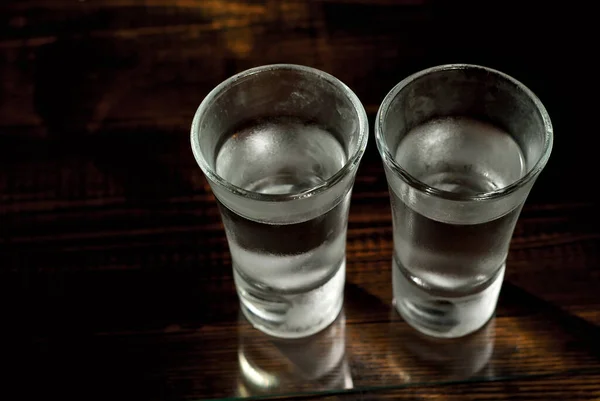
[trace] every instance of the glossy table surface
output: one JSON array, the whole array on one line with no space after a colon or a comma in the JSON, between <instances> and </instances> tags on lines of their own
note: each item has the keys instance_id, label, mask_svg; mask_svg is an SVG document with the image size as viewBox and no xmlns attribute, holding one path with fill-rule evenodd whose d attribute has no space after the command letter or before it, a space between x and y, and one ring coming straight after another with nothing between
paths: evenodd
<instances>
[{"instance_id":1,"label":"glossy table surface","mask_svg":"<svg viewBox=\"0 0 600 401\"><path fill-rule=\"evenodd\" d=\"M2 322L0 397L8 399L60 398L151 400L257 398L449 400L502 399L600 399L600 213L593 187L597 173L594 102L586 101L597 85L581 69L592 60L572 44L593 48L591 10L546 5L544 17L509 2L488 2L486 8L462 2L328 0L314 1L43 1L4 1L0 6L0 282ZM350 212L347 245L347 280L344 311L331 327L314 337L297 341L276 340L255 331L240 315L231 272L231 261L215 201L189 149L189 127L195 109L210 89L232 74L256 65L278 62L302 63L328 71L349 85L363 101L372 123L380 101L390 88L407 75L427 66L455 61L485 64L515 76L538 94L547 107L555 125L555 150L524 207L511 244L506 278L495 317L481 331L460 340L440 341L418 335L393 311L391 285L392 226L386 182L372 137L357 176ZM570 30L546 29L549 21L576 21Z\"/></svg>"}]
</instances>

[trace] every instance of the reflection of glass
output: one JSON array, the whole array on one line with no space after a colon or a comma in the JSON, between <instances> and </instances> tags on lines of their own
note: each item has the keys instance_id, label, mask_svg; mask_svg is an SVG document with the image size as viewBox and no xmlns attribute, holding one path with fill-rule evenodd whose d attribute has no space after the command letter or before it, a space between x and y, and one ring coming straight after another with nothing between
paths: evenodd
<instances>
[{"instance_id":1,"label":"reflection of glass","mask_svg":"<svg viewBox=\"0 0 600 401\"><path fill-rule=\"evenodd\" d=\"M388 356L391 363L399 369L399 374L405 382L413 382L455 380L462 380L470 378L478 374L486 376L483 372L493 353L495 340L495 322L493 318L486 326L473 334L456 339L444 339L427 336L406 326L397 322L392 324L391 335L393 341Z\"/></svg>"},{"instance_id":2,"label":"reflection of glass","mask_svg":"<svg viewBox=\"0 0 600 401\"><path fill-rule=\"evenodd\" d=\"M280 394L304 391L317 391L352 388L353 384L345 352L345 317L343 311L330 327L315 335L301 339L281 339L272 337L252 329L246 324L240 324L238 339L238 360L239 364L238 391L238 396L246 396L270 394Z\"/></svg>"}]
</instances>

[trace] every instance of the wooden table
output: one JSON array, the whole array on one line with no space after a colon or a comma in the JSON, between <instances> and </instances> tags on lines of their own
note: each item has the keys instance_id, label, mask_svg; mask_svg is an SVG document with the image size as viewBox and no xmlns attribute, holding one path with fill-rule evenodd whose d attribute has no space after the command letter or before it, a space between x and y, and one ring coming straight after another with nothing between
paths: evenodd
<instances>
[{"instance_id":1,"label":"wooden table","mask_svg":"<svg viewBox=\"0 0 600 401\"><path fill-rule=\"evenodd\" d=\"M597 180L597 85L591 77L595 32L592 9L572 8L564 2L530 9L507 2L485 2L485 7L460 2L361 0L281 1L154 0L4 1L0 7L0 278L2 324L3 399L31 399L35 396L87 399L131 399L168 400L278 395L311 399L520 399L600 399L600 240L598 200L592 189ZM348 229L346 302L343 314L329 330L301 344L275 341L252 329L239 314L231 273L230 257L215 201L191 153L188 140L189 124L197 106L210 89L233 73L258 65L282 61L310 65L334 74L356 91L372 119L383 96L403 77L425 66L458 61L484 64L509 73L533 89L547 106L555 124L555 150L523 210L511 245L506 280L495 319L476 335L447 343L419 337L392 310L390 276L392 230L387 188L373 139L357 175Z\"/></svg>"}]
</instances>

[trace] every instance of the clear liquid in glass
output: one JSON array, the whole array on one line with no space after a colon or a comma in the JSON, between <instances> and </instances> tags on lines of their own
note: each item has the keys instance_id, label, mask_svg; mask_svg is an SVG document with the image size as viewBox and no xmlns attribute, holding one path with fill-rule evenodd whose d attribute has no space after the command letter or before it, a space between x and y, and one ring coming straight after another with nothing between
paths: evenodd
<instances>
[{"instance_id":1,"label":"clear liquid in glass","mask_svg":"<svg viewBox=\"0 0 600 401\"><path fill-rule=\"evenodd\" d=\"M391 187L394 233L393 282L395 306L406 321L425 333L439 337L456 337L467 334L484 325L493 314L504 273L509 244L521 207L487 221L481 221L476 215L472 222L461 219L442 221L435 220L425 209L417 211L408 206ZM476 195L505 187L521 178L526 170L524 157L518 145L508 133L490 124L468 118L453 117L434 120L413 129L401 140L395 155L396 161L414 177L435 188L465 195Z\"/></svg>"},{"instance_id":2,"label":"clear liquid in glass","mask_svg":"<svg viewBox=\"0 0 600 401\"><path fill-rule=\"evenodd\" d=\"M222 216L231 252L235 280L243 311L247 318L262 331L276 336L289 338L306 336L320 331L334 320L341 310L345 277L345 251L347 216L350 196L349 191L339 203L325 213L310 220L288 224L272 224L243 217L221 204ZM300 194L322 184L341 169L347 161L346 151L333 134L316 125L290 118L276 118L249 123L227 136L217 151L215 172L232 184L247 190L263 194Z\"/></svg>"}]
</instances>

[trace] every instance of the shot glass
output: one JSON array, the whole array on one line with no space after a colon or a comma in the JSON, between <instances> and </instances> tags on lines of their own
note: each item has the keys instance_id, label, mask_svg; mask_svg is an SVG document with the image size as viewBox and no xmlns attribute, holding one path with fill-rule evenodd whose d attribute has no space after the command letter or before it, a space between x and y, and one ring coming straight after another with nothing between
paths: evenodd
<instances>
[{"instance_id":1,"label":"shot glass","mask_svg":"<svg viewBox=\"0 0 600 401\"><path fill-rule=\"evenodd\" d=\"M191 129L191 146L197 162L207 178L220 209L232 259L234 280L243 313L257 329L276 337L297 338L313 334L325 328L335 320L342 307L345 278L345 246L350 196L357 168L366 146L368 137L368 124L365 110L356 95L338 79L322 71L302 66L280 64L253 68L227 79L207 95L196 112Z\"/></svg>"},{"instance_id":2,"label":"shot glass","mask_svg":"<svg viewBox=\"0 0 600 401\"><path fill-rule=\"evenodd\" d=\"M493 315L502 283L511 236L522 207L536 179L546 164L551 153L553 134L550 118L540 100L524 85L506 74L482 66L457 64L439 66L419 72L403 80L388 93L378 112L375 127L377 145L382 158L390 193L393 222L394 251L392 269L394 305L404 320L418 330L431 336L453 338L468 334L482 327Z\"/></svg>"}]
</instances>

